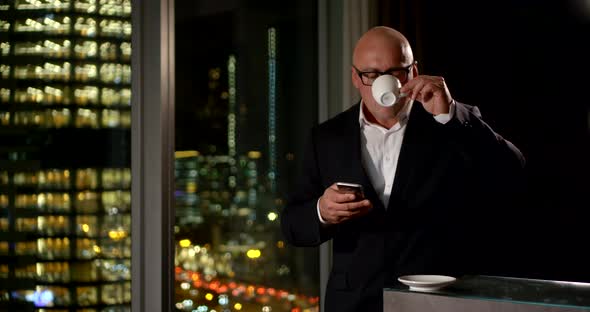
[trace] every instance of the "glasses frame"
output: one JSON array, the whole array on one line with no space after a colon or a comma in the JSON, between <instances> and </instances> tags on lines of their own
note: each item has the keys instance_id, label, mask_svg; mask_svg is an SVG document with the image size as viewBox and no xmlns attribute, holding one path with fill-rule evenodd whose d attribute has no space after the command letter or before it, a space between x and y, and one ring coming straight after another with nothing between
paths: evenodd
<instances>
[{"instance_id":1,"label":"glasses frame","mask_svg":"<svg viewBox=\"0 0 590 312\"><path fill-rule=\"evenodd\" d=\"M400 80L401 83L405 83L407 81L410 71L413 66L417 64L417 63L416 59L408 65L403 67L395 67L391 68L386 71L382 72L378 71L361 71L354 65L352 65L360 79L363 85L368 86L372 86L372 82L369 84L365 83L364 79L372 79L363 75L370 74L378 74L378 75L375 79L381 76L382 75L390 74L394 76L396 76L391 73L396 72L405 71L406 75L406 77L403 82Z\"/></svg>"}]
</instances>

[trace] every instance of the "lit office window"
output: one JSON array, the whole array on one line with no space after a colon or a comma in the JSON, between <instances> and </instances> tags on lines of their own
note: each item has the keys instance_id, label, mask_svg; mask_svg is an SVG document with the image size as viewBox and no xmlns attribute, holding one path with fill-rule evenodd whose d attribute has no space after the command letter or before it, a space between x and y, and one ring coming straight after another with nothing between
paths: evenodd
<instances>
[{"instance_id":1,"label":"lit office window","mask_svg":"<svg viewBox=\"0 0 590 312\"><path fill-rule=\"evenodd\" d=\"M0 143L0 253L0 283L4 286L0 293L0 311L130 311L131 219L130 125L131 71L130 60L131 42L130 0L16 0L0 2Z\"/></svg>"},{"instance_id":2,"label":"lit office window","mask_svg":"<svg viewBox=\"0 0 590 312\"><path fill-rule=\"evenodd\" d=\"M10 28L10 23L8 21L0 19L0 32L8 32Z\"/></svg>"},{"instance_id":3,"label":"lit office window","mask_svg":"<svg viewBox=\"0 0 590 312\"><path fill-rule=\"evenodd\" d=\"M3 79L8 79L10 71L10 66L8 65L0 65L0 77Z\"/></svg>"},{"instance_id":4,"label":"lit office window","mask_svg":"<svg viewBox=\"0 0 590 312\"><path fill-rule=\"evenodd\" d=\"M1 55L8 55L9 53L10 47L10 43L8 42L0 42L0 49Z\"/></svg>"},{"instance_id":5,"label":"lit office window","mask_svg":"<svg viewBox=\"0 0 590 312\"><path fill-rule=\"evenodd\" d=\"M70 28L71 18L67 17L54 17L56 18L44 17L21 18L15 19L14 28L14 33L31 33L51 35L66 35L70 33ZM8 30L8 27L5 28Z\"/></svg>"},{"instance_id":6,"label":"lit office window","mask_svg":"<svg viewBox=\"0 0 590 312\"><path fill-rule=\"evenodd\" d=\"M97 1L95 0L75 0L74 4L74 8L76 12L91 13L95 13L96 11L96 7Z\"/></svg>"},{"instance_id":7,"label":"lit office window","mask_svg":"<svg viewBox=\"0 0 590 312\"><path fill-rule=\"evenodd\" d=\"M2 103L0 104L4 104L9 102L11 90L7 88L0 88L0 100Z\"/></svg>"},{"instance_id":8,"label":"lit office window","mask_svg":"<svg viewBox=\"0 0 590 312\"><path fill-rule=\"evenodd\" d=\"M296 249L286 245L280 231L279 216L285 204L287 192L294 182L295 158L301 154L305 134L317 120L315 26L316 20L315 1L290 2L285 9L270 1L254 4L231 5L229 10L221 12L214 10L216 6L203 4L203 12L185 3L176 2L176 104L175 202L176 206L175 247L175 308L179 311L268 311L276 312L319 311L319 259L317 249Z\"/></svg>"},{"instance_id":9,"label":"lit office window","mask_svg":"<svg viewBox=\"0 0 590 312\"><path fill-rule=\"evenodd\" d=\"M66 10L70 8L70 1L66 0L58 0L60 1L52 0L15 0L15 6L17 10L38 10L43 9L49 11L55 11Z\"/></svg>"},{"instance_id":10,"label":"lit office window","mask_svg":"<svg viewBox=\"0 0 590 312\"><path fill-rule=\"evenodd\" d=\"M70 41L62 39L45 39L47 40L18 42L14 44L15 46L14 55L34 55L43 56L47 58L55 58L57 59L70 56ZM10 46L8 44L7 51L8 51Z\"/></svg>"}]
</instances>

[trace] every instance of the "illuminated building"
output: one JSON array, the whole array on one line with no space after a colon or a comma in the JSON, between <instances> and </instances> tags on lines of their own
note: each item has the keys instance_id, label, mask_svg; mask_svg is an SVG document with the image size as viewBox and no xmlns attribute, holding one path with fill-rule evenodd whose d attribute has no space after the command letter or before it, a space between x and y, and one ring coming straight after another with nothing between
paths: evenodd
<instances>
[{"instance_id":1,"label":"illuminated building","mask_svg":"<svg viewBox=\"0 0 590 312\"><path fill-rule=\"evenodd\" d=\"M205 156L196 151L176 151L175 170L176 192L175 190L177 224L181 226L195 227L204 222L203 218L218 218L222 221L234 217L242 217L248 220L254 220L258 217L256 208L259 204L259 194L265 190L259 188L257 167L261 152L255 151L248 152L248 156L241 156L235 165L232 157L226 155L212 156Z\"/></svg>"},{"instance_id":2,"label":"illuminated building","mask_svg":"<svg viewBox=\"0 0 590 312\"><path fill-rule=\"evenodd\" d=\"M273 193L276 191L277 165L277 161L276 157L277 151L276 145L277 137L276 129L277 101L276 99L277 95L277 64L276 60L277 56L277 33L275 28L269 28L268 31L268 106L268 133L269 165L269 170L268 175L270 188Z\"/></svg>"},{"instance_id":3,"label":"illuminated building","mask_svg":"<svg viewBox=\"0 0 590 312\"><path fill-rule=\"evenodd\" d=\"M38 308L73 311L128 311L131 297L130 268L130 194L131 174L130 170L131 24L131 4L129 0L18 0L0 3L0 140L3 144L0 153L0 284L0 310L18 311Z\"/></svg>"}]
</instances>

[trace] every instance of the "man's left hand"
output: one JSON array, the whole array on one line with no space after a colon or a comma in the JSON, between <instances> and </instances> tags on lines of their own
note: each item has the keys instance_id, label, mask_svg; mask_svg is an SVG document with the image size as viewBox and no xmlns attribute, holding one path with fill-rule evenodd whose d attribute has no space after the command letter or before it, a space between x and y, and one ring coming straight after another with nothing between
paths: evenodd
<instances>
[{"instance_id":1,"label":"man's left hand","mask_svg":"<svg viewBox=\"0 0 590 312\"><path fill-rule=\"evenodd\" d=\"M444 114L448 114L450 109L450 103L452 102L452 98L450 92L447 87L443 77L420 75L410 80L402 87L400 91L406 94L414 100L420 101L428 112L434 115Z\"/></svg>"}]
</instances>

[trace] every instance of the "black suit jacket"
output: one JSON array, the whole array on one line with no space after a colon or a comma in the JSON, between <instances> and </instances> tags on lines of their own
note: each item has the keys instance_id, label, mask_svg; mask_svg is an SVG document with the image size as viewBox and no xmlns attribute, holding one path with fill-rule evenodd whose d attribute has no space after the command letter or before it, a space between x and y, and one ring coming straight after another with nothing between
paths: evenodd
<instances>
[{"instance_id":1,"label":"black suit jacket","mask_svg":"<svg viewBox=\"0 0 590 312\"><path fill-rule=\"evenodd\" d=\"M423 107L421 103L414 102L403 141L388 208L383 206L362 166L360 145L359 104L329 120L313 128L305 156L301 180L281 215L282 230L287 241L296 246L316 246L329 239L333 239L333 264L327 288L325 307L327 312L366 311L382 311L382 292L385 285L406 274L444 274L451 275L496 273L506 253L510 215L519 186L524 159L518 149L497 134L481 120L478 109L457 102L454 117L446 124L440 124ZM349 182L363 184L366 198L375 206L368 215L337 225L324 225L319 222L316 207L317 201L327 187L336 182Z\"/></svg>"}]
</instances>

